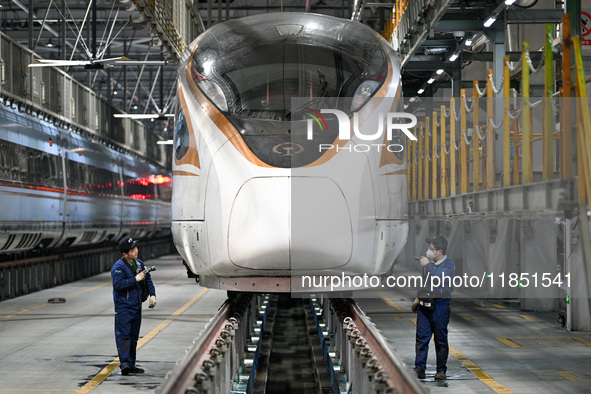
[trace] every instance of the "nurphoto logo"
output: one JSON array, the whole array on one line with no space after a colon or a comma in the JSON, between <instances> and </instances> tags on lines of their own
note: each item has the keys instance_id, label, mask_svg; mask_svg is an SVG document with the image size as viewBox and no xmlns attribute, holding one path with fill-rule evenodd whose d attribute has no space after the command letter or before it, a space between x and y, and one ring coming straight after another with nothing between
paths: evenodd
<instances>
[{"instance_id":1,"label":"nurphoto logo","mask_svg":"<svg viewBox=\"0 0 591 394\"><path fill-rule=\"evenodd\" d=\"M378 113L377 129L369 133L362 132L359 117L357 111L353 115L353 132L355 137L362 141L378 141L386 134L386 139L390 142L393 138L394 132L398 130L405 134L410 140L415 141L418 139L408 130L417 125L417 119L415 115L409 113L399 112ZM317 125L321 133L328 129L328 125L322 114L330 114L336 116L338 124L338 140L347 141L351 139L351 129L350 120L347 114L341 110L333 109L320 109L320 113L307 107L305 109L309 111L305 114L311 118L307 120L307 140L314 140L314 124ZM373 147L380 151L385 148L390 152L395 153L401 152L404 148L401 144L393 144L375 143L373 144L355 144L352 146L335 146L331 144L319 144L319 151L334 149L361 152L367 152ZM396 123L395 120L410 120L410 122L402 123Z\"/></svg>"}]
</instances>

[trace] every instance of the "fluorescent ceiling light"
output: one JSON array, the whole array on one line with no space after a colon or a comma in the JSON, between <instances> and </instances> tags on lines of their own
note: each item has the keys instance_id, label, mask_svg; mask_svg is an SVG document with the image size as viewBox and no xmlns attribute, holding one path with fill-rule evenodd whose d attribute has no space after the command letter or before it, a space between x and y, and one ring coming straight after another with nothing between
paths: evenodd
<instances>
[{"instance_id":1,"label":"fluorescent ceiling light","mask_svg":"<svg viewBox=\"0 0 591 394\"><path fill-rule=\"evenodd\" d=\"M492 15L494 16L490 16L484 23L483 26L488 28L489 27L496 21L496 16Z\"/></svg>"},{"instance_id":2,"label":"fluorescent ceiling light","mask_svg":"<svg viewBox=\"0 0 591 394\"><path fill-rule=\"evenodd\" d=\"M435 80L432 76L427 82L428 84L432 84Z\"/></svg>"},{"instance_id":3,"label":"fluorescent ceiling light","mask_svg":"<svg viewBox=\"0 0 591 394\"><path fill-rule=\"evenodd\" d=\"M450 63L451 62L454 62L458 57L459 55L457 53L453 53L449 58Z\"/></svg>"},{"instance_id":4,"label":"fluorescent ceiling light","mask_svg":"<svg viewBox=\"0 0 591 394\"><path fill-rule=\"evenodd\" d=\"M417 91L418 94L422 94L424 91L424 89L422 88Z\"/></svg>"},{"instance_id":5,"label":"fluorescent ceiling light","mask_svg":"<svg viewBox=\"0 0 591 394\"><path fill-rule=\"evenodd\" d=\"M161 145L173 145L173 140L161 140L156 142L158 143L156 144Z\"/></svg>"},{"instance_id":6,"label":"fluorescent ceiling light","mask_svg":"<svg viewBox=\"0 0 591 394\"><path fill-rule=\"evenodd\" d=\"M167 117L174 117L174 114L114 114L113 116L116 118L122 118L141 119L157 119Z\"/></svg>"},{"instance_id":7,"label":"fluorescent ceiling light","mask_svg":"<svg viewBox=\"0 0 591 394\"><path fill-rule=\"evenodd\" d=\"M505 5L509 6L514 4L516 0L505 0Z\"/></svg>"},{"instance_id":8,"label":"fluorescent ceiling light","mask_svg":"<svg viewBox=\"0 0 591 394\"><path fill-rule=\"evenodd\" d=\"M441 75L444 71L443 69L438 69L436 72L437 75Z\"/></svg>"},{"instance_id":9,"label":"fluorescent ceiling light","mask_svg":"<svg viewBox=\"0 0 591 394\"><path fill-rule=\"evenodd\" d=\"M473 42L472 38L468 38L467 40L466 38L465 45L469 47L472 46Z\"/></svg>"}]
</instances>

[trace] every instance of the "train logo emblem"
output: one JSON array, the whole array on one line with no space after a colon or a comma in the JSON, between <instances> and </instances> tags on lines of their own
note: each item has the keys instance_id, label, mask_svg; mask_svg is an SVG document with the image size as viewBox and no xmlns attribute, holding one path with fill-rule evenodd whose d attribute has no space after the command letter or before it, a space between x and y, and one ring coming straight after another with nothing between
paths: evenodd
<instances>
[{"instance_id":1,"label":"train logo emblem","mask_svg":"<svg viewBox=\"0 0 591 394\"><path fill-rule=\"evenodd\" d=\"M293 156L298 154L304 151L304 150L303 146L295 143L290 142L286 142L274 146L273 148L273 152L277 154L285 157L289 156Z\"/></svg>"}]
</instances>

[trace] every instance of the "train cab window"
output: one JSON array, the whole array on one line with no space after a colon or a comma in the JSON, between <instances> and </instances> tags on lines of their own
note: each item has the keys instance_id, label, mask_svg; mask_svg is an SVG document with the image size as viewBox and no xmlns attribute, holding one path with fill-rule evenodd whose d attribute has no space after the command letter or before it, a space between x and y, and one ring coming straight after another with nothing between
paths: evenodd
<instances>
[{"instance_id":1,"label":"train cab window","mask_svg":"<svg viewBox=\"0 0 591 394\"><path fill-rule=\"evenodd\" d=\"M176 119L174 138L174 151L175 157L178 161L186 154L189 148L190 141L189 140L189 135L187 126L183 111L181 109Z\"/></svg>"}]
</instances>

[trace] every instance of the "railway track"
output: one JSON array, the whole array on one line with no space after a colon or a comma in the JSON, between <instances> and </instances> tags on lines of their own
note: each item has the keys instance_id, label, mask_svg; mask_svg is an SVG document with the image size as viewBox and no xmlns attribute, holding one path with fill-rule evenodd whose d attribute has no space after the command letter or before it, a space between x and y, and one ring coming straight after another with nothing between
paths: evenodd
<instances>
[{"instance_id":1,"label":"railway track","mask_svg":"<svg viewBox=\"0 0 591 394\"><path fill-rule=\"evenodd\" d=\"M255 295L241 294L234 298L227 300L188 349L183 359L178 362L176 368L167 374L165 381L157 391L158 394L178 393L197 394L232 393L238 394L311 393L325 394L352 393L420 393L427 392L410 370L398 357L386 340L352 299L306 298L292 298L288 295Z\"/></svg>"}]
</instances>

